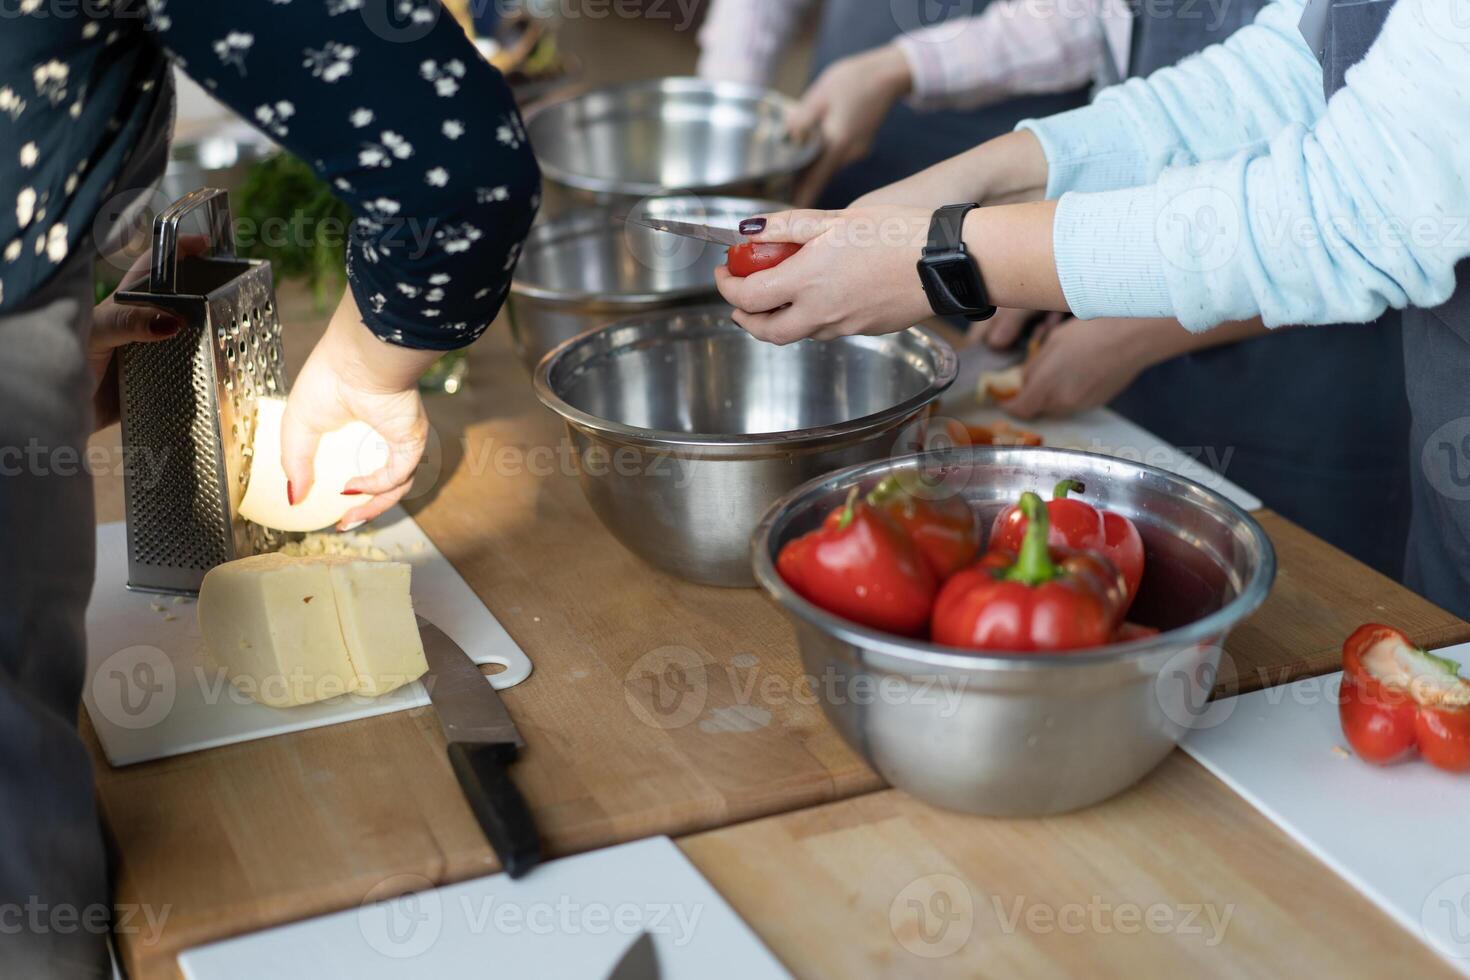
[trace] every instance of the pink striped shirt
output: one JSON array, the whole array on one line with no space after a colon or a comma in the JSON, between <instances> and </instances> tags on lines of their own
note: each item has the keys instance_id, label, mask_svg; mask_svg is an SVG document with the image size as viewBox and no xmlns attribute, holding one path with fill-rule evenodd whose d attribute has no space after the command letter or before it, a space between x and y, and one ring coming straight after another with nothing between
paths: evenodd
<instances>
[{"instance_id":1,"label":"pink striped shirt","mask_svg":"<svg viewBox=\"0 0 1470 980\"><path fill-rule=\"evenodd\" d=\"M1070 90L1091 81L1108 85L1126 74L1131 36L1131 13L1125 0L995 0L980 14L901 34L895 41L907 59L913 79L912 103L923 108L973 108L1014 96ZM769 84L781 55L812 0L714 0L700 32L699 74L703 78Z\"/></svg>"}]
</instances>

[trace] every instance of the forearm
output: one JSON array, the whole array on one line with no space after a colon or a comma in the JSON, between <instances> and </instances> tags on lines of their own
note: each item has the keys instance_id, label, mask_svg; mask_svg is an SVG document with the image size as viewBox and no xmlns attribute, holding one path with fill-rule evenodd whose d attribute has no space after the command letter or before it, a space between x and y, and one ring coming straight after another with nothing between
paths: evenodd
<instances>
[{"instance_id":1,"label":"forearm","mask_svg":"<svg viewBox=\"0 0 1470 980\"><path fill-rule=\"evenodd\" d=\"M1061 311L1067 310L1066 300L1056 273L1051 231L1056 205L1054 201L1027 203L977 208L967 215L963 230L964 241L979 269L991 303L997 306L1027 309Z\"/></svg>"},{"instance_id":2,"label":"forearm","mask_svg":"<svg viewBox=\"0 0 1470 980\"><path fill-rule=\"evenodd\" d=\"M1209 331L1195 333L1188 330L1176 319L1164 318L1129 321L1136 327L1131 333L1131 342L1137 347L1139 366L1148 367L1181 356L1235 343L1270 333L1257 316L1249 320L1231 321ZM1108 324L1103 321L1093 321L1097 326L1106 329Z\"/></svg>"},{"instance_id":3,"label":"forearm","mask_svg":"<svg viewBox=\"0 0 1470 980\"><path fill-rule=\"evenodd\" d=\"M990 140L968 151L864 197L854 204L877 203L932 208L960 202L991 204L1011 203L1041 200L1047 181L1047 161L1035 136L1027 131L1017 131Z\"/></svg>"},{"instance_id":4,"label":"forearm","mask_svg":"<svg viewBox=\"0 0 1470 980\"><path fill-rule=\"evenodd\" d=\"M811 0L713 0L698 35L700 54L697 67L698 76L706 80L739 82L747 84L769 85L779 60Z\"/></svg>"},{"instance_id":5,"label":"forearm","mask_svg":"<svg viewBox=\"0 0 1470 980\"><path fill-rule=\"evenodd\" d=\"M436 351L410 348L388 343L376 336L365 324L352 291L347 289L344 294L317 349L322 356L329 357L340 375L355 388L365 391L385 394L412 389L426 369L441 355Z\"/></svg>"}]
</instances>

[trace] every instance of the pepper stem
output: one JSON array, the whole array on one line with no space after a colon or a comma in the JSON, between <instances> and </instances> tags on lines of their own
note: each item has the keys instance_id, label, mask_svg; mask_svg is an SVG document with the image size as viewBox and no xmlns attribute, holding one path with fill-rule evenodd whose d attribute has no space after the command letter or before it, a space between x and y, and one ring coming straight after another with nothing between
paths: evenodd
<instances>
[{"instance_id":1,"label":"pepper stem","mask_svg":"<svg viewBox=\"0 0 1470 980\"><path fill-rule=\"evenodd\" d=\"M1085 486L1081 481L1069 478L1063 480L1056 484L1053 494L1053 500L1062 500L1067 498L1068 493L1084 494L1086 489Z\"/></svg>"},{"instance_id":2,"label":"pepper stem","mask_svg":"<svg viewBox=\"0 0 1470 980\"><path fill-rule=\"evenodd\" d=\"M1005 580L1020 582L1029 586L1037 586L1054 579L1059 575L1060 570L1050 557L1048 544L1049 532L1049 518L1045 504L1037 493L1028 491L1022 495L1019 506L1028 523L1015 563L1005 574Z\"/></svg>"},{"instance_id":3,"label":"pepper stem","mask_svg":"<svg viewBox=\"0 0 1470 980\"><path fill-rule=\"evenodd\" d=\"M867 501L874 506L881 506L889 500L904 494L905 489L901 480L897 475L890 475L882 479L867 496Z\"/></svg>"},{"instance_id":4,"label":"pepper stem","mask_svg":"<svg viewBox=\"0 0 1470 980\"><path fill-rule=\"evenodd\" d=\"M860 489L858 486L854 486L850 491L845 503L843 512L837 526L839 530L845 530L851 523L855 516L855 505Z\"/></svg>"}]
</instances>

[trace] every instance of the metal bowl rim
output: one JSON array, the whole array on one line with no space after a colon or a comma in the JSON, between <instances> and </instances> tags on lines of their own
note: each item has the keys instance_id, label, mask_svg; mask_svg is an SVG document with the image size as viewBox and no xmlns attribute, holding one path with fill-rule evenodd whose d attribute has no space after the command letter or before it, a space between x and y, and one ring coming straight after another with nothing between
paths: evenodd
<instances>
[{"instance_id":1,"label":"metal bowl rim","mask_svg":"<svg viewBox=\"0 0 1470 980\"><path fill-rule=\"evenodd\" d=\"M719 295L714 282L703 285L693 284L664 292L614 293L599 291L561 291L525 282L519 270L511 283L511 296L554 306L576 307L591 312L638 312L639 308L648 310L689 300L712 299ZM540 234L550 235L556 226L572 226L574 221L605 218L608 227L625 226L625 219L616 213L617 209L605 206L576 209L557 216L533 228L527 239L528 247L541 229L548 229ZM778 201L727 195L670 194L652 198L656 201L696 200L707 203L747 203L762 206L753 215L786 209L789 205Z\"/></svg>"},{"instance_id":2,"label":"metal bowl rim","mask_svg":"<svg viewBox=\"0 0 1470 980\"><path fill-rule=\"evenodd\" d=\"M919 324L906 329L930 354L935 373L922 391L886 409L837 424L783 432L716 435L644 428L600 418L571 405L552 388L549 377L559 361L577 348L593 342L605 333L626 327L644 317L634 317L595 327L563 342L548 352L537 366L533 381L535 393L545 406L579 428L628 443L658 447L698 449L765 448L781 449L849 438L886 427L911 416L939 398L953 384L958 372L958 358L952 347L938 335ZM731 308L724 303L671 309L663 317L710 317L729 322ZM846 338L827 343L846 342Z\"/></svg>"},{"instance_id":3,"label":"metal bowl rim","mask_svg":"<svg viewBox=\"0 0 1470 980\"><path fill-rule=\"evenodd\" d=\"M575 86L557 93L528 107L524 115L528 131L537 118L568 103L596 94L616 94L646 90L679 94L695 91L708 92L718 97L770 103L788 118L796 106L795 100L783 93L757 85L731 81L710 81L691 76L667 76L603 86L591 85ZM809 166L821 152L820 138L812 137L796 148L792 162L784 166L758 169L717 185L694 185L675 187L651 182L599 177L571 172L538 155L538 163L544 175L554 182L580 191L628 196L662 196L672 192L731 187L750 182L758 182L799 172Z\"/></svg>"},{"instance_id":4,"label":"metal bowl rim","mask_svg":"<svg viewBox=\"0 0 1470 980\"><path fill-rule=\"evenodd\" d=\"M752 537L753 572L759 586L786 611L828 635L867 654L882 654L900 662L960 672L1029 671L1061 670L1144 659L1151 654L1193 646L1213 635L1223 635L1264 603L1276 576L1277 565L1274 545L1260 524L1235 502L1189 478L1143 463L1058 447L1010 447L974 446L924 452L847 467L808 481L775 501L763 516ZM928 460L976 462L988 457L1035 452L1070 455L1082 458L1104 458L1196 489L1245 527L1260 549L1261 561L1238 595L1219 609L1187 625L1144 639L1052 655L1023 652L976 652L898 636L860 625L828 612L799 596L778 574L770 555L770 538L777 520L801 499L815 494L820 488L851 485L880 470Z\"/></svg>"}]
</instances>

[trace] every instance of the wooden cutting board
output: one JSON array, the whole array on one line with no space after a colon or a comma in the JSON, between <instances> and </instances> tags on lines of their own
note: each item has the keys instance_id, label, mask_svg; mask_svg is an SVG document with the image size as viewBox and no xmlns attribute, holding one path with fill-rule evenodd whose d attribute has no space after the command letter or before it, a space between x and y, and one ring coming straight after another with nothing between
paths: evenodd
<instances>
[{"instance_id":1,"label":"wooden cutting board","mask_svg":"<svg viewBox=\"0 0 1470 980\"><path fill-rule=\"evenodd\" d=\"M529 747L516 772L552 854L569 854L656 834L683 835L880 790L880 780L828 725L804 683L791 626L760 593L679 583L641 563L618 544L593 515L566 464L561 424L536 402L501 324L470 352L469 384L459 395L428 400L434 428L428 473L405 507L537 667L531 677L504 695ZM114 770L96 753L101 812L116 845L118 901L169 905L173 912L158 942L125 936L121 952L135 980L171 976L178 949L351 906L395 874L418 874L439 885L497 869L445 761L442 734L426 708ZM1265 606L1230 638L1227 687L1247 689L1333 668L1341 639L1366 617L1399 623L1420 643L1439 646L1470 639L1470 627L1268 512L1260 515L1282 562L1276 590ZM322 326L299 289L281 291L288 357L298 363ZM99 512L106 521L121 517L119 486L99 482Z\"/></svg>"}]
</instances>

